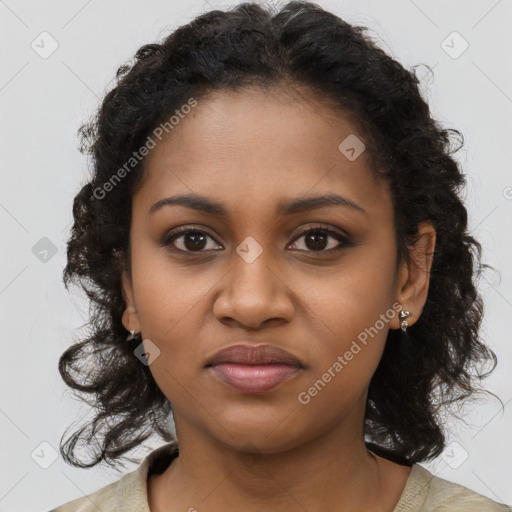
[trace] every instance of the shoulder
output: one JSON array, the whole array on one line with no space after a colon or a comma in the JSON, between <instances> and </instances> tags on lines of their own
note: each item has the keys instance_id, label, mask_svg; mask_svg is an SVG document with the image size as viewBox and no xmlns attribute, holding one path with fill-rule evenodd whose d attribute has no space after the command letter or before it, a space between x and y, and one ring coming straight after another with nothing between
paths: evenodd
<instances>
[{"instance_id":1,"label":"shoulder","mask_svg":"<svg viewBox=\"0 0 512 512\"><path fill-rule=\"evenodd\" d=\"M414 464L403 494L394 512L407 512L411 511L432 512L512 512L512 507L495 501L463 486L434 475L424 467Z\"/></svg>"},{"instance_id":2,"label":"shoulder","mask_svg":"<svg viewBox=\"0 0 512 512\"><path fill-rule=\"evenodd\" d=\"M148 510L147 495L147 480L149 475L154 472L159 473L163 471L178 454L177 443L171 442L156 449L147 455L136 470L124 475L122 478L91 493L54 508L49 512L99 512L123 512L127 510Z\"/></svg>"},{"instance_id":3,"label":"shoulder","mask_svg":"<svg viewBox=\"0 0 512 512\"><path fill-rule=\"evenodd\" d=\"M481 511L498 512L511 512L512 508L502 503L499 503L468 488L433 475L430 486L430 490L425 505L425 511L448 511L483 512Z\"/></svg>"}]
</instances>

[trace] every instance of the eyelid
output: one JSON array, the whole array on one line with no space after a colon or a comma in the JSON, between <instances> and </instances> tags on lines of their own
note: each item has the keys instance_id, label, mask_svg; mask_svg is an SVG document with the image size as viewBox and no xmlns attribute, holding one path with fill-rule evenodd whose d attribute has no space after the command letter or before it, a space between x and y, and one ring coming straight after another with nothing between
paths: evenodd
<instances>
[{"instance_id":1,"label":"eyelid","mask_svg":"<svg viewBox=\"0 0 512 512\"><path fill-rule=\"evenodd\" d=\"M341 239L348 243L351 240L348 234L340 232L329 226L320 223L316 225L299 228L297 235L292 241L293 242L299 238L306 233L317 230L325 232L329 235L335 235Z\"/></svg>"}]
</instances>

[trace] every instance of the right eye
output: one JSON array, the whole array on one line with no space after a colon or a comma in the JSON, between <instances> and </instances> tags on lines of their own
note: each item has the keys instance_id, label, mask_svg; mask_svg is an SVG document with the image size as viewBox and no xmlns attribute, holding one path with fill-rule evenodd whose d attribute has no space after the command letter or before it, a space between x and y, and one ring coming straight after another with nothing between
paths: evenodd
<instances>
[{"instance_id":1,"label":"right eye","mask_svg":"<svg viewBox=\"0 0 512 512\"><path fill-rule=\"evenodd\" d=\"M208 238L215 240L207 232L189 227L182 227L173 231L165 236L161 243L162 246L171 246L173 251L182 252L206 252L211 250L215 250L215 248L205 248L208 244ZM177 247L176 242L179 242L180 247Z\"/></svg>"}]
</instances>

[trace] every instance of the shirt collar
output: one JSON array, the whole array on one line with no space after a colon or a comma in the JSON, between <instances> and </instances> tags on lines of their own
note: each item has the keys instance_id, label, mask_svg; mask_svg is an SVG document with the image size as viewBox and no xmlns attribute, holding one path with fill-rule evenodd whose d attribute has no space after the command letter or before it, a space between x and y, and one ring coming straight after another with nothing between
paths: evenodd
<instances>
[{"instance_id":1,"label":"shirt collar","mask_svg":"<svg viewBox=\"0 0 512 512\"><path fill-rule=\"evenodd\" d=\"M148 503L147 482L148 476L155 472L160 473L164 471L178 454L178 449L177 442L173 441L162 446L154 450L145 457L138 469L123 476L119 481L116 490L115 503L116 501L116 511L123 512L151 512Z\"/></svg>"}]
</instances>

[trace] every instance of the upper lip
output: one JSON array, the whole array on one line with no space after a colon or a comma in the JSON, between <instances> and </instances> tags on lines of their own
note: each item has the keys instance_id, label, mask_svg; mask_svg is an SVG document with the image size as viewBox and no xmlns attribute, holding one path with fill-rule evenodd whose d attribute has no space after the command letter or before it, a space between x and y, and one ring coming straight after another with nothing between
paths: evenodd
<instances>
[{"instance_id":1,"label":"upper lip","mask_svg":"<svg viewBox=\"0 0 512 512\"><path fill-rule=\"evenodd\" d=\"M206 366L211 366L223 363L233 363L253 365L278 363L301 367L302 365L298 358L278 346L265 344L260 345L236 344L227 347L215 353L208 361Z\"/></svg>"}]
</instances>

